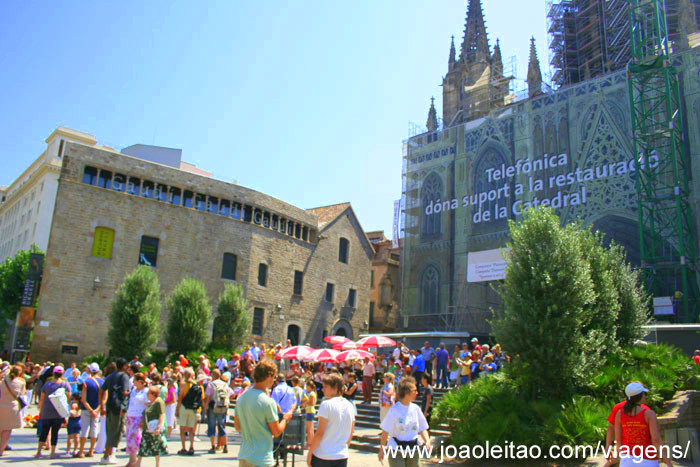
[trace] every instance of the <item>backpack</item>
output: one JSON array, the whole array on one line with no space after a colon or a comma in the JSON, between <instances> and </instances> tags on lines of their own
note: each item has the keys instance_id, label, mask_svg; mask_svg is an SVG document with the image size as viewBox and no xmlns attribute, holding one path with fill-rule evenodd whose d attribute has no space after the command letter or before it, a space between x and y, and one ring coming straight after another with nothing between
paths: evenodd
<instances>
[{"instance_id":1,"label":"backpack","mask_svg":"<svg viewBox=\"0 0 700 467\"><path fill-rule=\"evenodd\" d=\"M185 395L182 400L182 404L186 409L195 410L195 411L201 408L202 404L202 391L201 386L195 383L191 383L190 389L188 391Z\"/></svg>"},{"instance_id":2,"label":"backpack","mask_svg":"<svg viewBox=\"0 0 700 467\"><path fill-rule=\"evenodd\" d=\"M214 399L213 397L214 404L213 413L218 414L224 414L228 412L229 404L230 398L229 400L228 394L227 387L225 383L221 384L217 384L217 382L211 382L214 389Z\"/></svg>"},{"instance_id":3,"label":"backpack","mask_svg":"<svg viewBox=\"0 0 700 467\"><path fill-rule=\"evenodd\" d=\"M122 373L117 371L110 382L111 386L107 387L108 391L108 397L106 407L110 412L118 412L122 409L125 398L123 393L125 389L122 384Z\"/></svg>"}]
</instances>

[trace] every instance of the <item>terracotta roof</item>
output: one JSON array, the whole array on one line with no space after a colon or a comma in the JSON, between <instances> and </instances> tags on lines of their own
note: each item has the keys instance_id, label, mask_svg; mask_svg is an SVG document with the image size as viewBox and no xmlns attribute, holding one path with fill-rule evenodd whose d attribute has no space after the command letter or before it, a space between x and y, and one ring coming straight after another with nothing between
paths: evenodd
<instances>
[{"instance_id":1,"label":"terracotta roof","mask_svg":"<svg viewBox=\"0 0 700 467\"><path fill-rule=\"evenodd\" d=\"M319 227L320 228L332 221L349 207L352 205L348 202L333 205L325 206L309 209L306 210L318 217Z\"/></svg>"}]
</instances>

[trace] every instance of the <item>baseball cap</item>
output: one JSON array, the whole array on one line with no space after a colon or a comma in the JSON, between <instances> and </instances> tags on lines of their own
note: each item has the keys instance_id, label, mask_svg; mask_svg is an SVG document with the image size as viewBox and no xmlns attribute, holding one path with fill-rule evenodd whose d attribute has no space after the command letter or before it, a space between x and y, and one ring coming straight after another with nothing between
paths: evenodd
<instances>
[{"instance_id":1,"label":"baseball cap","mask_svg":"<svg viewBox=\"0 0 700 467\"><path fill-rule=\"evenodd\" d=\"M637 382L632 382L626 386L625 391L626 396L629 398L633 397L643 392L649 392L649 390L644 387L641 383Z\"/></svg>"},{"instance_id":2,"label":"baseball cap","mask_svg":"<svg viewBox=\"0 0 700 467\"><path fill-rule=\"evenodd\" d=\"M471 339L471 342L478 342L478 338L475 337Z\"/></svg>"},{"instance_id":3,"label":"baseball cap","mask_svg":"<svg viewBox=\"0 0 700 467\"><path fill-rule=\"evenodd\" d=\"M55 374L60 373L60 374L64 373L64 368L61 366L55 366L53 369L53 373Z\"/></svg>"},{"instance_id":4,"label":"baseball cap","mask_svg":"<svg viewBox=\"0 0 700 467\"><path fill-rule=\"evenodd\" d=\"M99 365L95 362L92 362L88 367L90 371L94 373L100 371L100 369Z\"/></svg>"}]
</instances>

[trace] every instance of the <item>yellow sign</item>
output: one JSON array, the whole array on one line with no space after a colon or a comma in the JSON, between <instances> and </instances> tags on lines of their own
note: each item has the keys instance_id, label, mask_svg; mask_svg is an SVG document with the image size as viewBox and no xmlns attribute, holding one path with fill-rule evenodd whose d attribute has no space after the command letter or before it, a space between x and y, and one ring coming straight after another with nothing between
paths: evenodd
<instances>
[{"instance_id":1,"label":"yellow sign","mask_svg":"<svg viewBox=\"0 0 700 467\"><path fill-rule=\"evenodd\" d=\"M99 227L95 228L92 251L92 256L100 257L107 259L111 259L114 239L114 230L106 227Z\"/></svg>"}]
</instances>

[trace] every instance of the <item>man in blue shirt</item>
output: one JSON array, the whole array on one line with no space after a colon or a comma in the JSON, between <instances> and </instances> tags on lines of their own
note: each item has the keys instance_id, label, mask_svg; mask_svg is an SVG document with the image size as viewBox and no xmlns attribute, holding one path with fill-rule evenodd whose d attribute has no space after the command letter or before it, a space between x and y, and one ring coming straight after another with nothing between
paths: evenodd
<instances>
[{"instance_id":1,"label":"man in blue shirt","mask_svg":"<svg viewBox=\"0 0 700 467\"><path fill-rule=\"evenodd\" d=\"M435 356L435 351L430 345L429 341L425 341L424 347L420 349L420 352L424 358L426 365L426 370L428 374L432 374L433 368L433 360Z\"/></svg>"},{"instance_id":2,"label":"man in blue shirt","mask_svg":"<svg viewBox=\"0 0 700 467\"><path fill-rule=\"evenodd\" d=\"M445 346L441 343L436 353L437 367L437 380L436 387L440 388L442 387L446 388L448 385L447 369L449 364L449 353L445 350Z\"/></svg>"},{"instance_id":3,"label":"man in blue shirt","mask_svg":"<svg viewBox=\"0 0 700 467\"><path fill-rule=\"evenodd\" d=\"M422 353L418 353L413 362L413 376L415 379L418 392L418 395L420 395L422 377L425 371L426 367L426 361Z\"/></svg>"},{"instance_id":4,"label":"man in blue shirt","mask_svg":"<svg viewBox=\"0 0 700 467\"><path fill-rule=\"evenodd\" d=\"M277 378L278 383L272 391L271 397L277 405L280 416L288 412L293 412L296 407L296 396L294 390L285 381L285 375L279 374Z\"/></svg>"},{"instance_id":5,"label":"man in blue shirt","mask_svg":"<svg viewBox=\"0 0 700 467\"><path fill-rule=\"evenodd\" d=\"M250 351L252 354L255 361L258 362L260 357L261 351L261 349L257 347L257 343L253 342L252 346L250 347Z\"/></svg>"}]
</instances>

